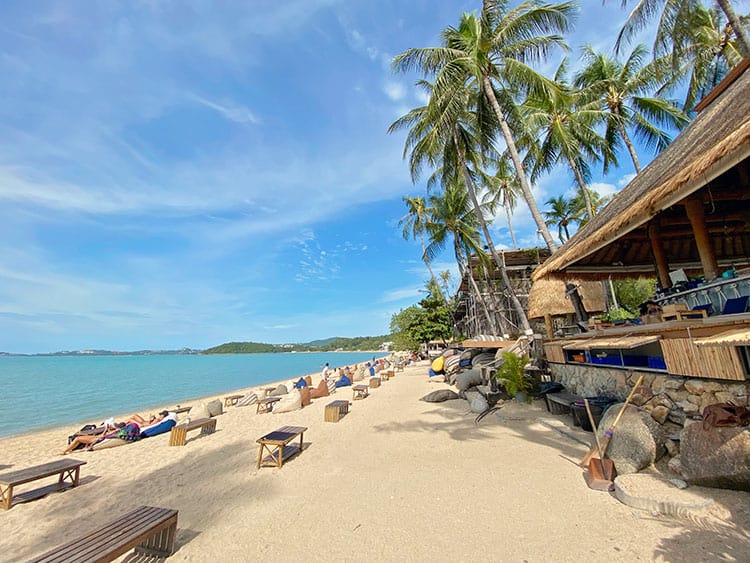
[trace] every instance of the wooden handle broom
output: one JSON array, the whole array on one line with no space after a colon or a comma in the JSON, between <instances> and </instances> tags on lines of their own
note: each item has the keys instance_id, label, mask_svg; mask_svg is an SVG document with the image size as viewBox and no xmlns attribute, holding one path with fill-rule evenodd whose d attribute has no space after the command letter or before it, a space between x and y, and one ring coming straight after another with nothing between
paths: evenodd
<instances>
[{"instance_id":1,"label":"wooden handle broom","mask_svg":"<svg viewBox=\"0 0 750 563\"><path fill-rule=\"evenodd\" d=\"M581 466L587 466L592 456L597 453L598 450L601 449L600 458L603 459L615 429L631 400L636 390L642 383L645 376L641 375L627 397L625 402L621 408L612 424L605 432L605 434L601 444L597 444L598 447L592 447L581 462Z\"/></svg>"}]
</instances>

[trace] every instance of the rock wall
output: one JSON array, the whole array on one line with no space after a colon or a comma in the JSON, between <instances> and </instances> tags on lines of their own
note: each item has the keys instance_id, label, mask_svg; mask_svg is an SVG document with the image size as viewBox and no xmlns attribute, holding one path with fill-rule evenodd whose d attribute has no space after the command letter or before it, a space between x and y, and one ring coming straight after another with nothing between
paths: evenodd
<instances>
[{"instance_id":1,"label":"rock wall","mask_svg":"<svg viewBox=\"0 0 750 563\"><path fill-rule=\"evenodd\" d=\"M641 374L644 374L644 381L633 397L633 404L649 411L654 419L661 424L670 422L684 426L686 419L701 418L702 410L709 404L729 402L739 406L749 406L750 382L722 381L665 375L649 372L565 364L549 364L549 370L554 380L558 381L571 391L582 396L614 396L623 401Z\"/></svg>"}]
</instances>

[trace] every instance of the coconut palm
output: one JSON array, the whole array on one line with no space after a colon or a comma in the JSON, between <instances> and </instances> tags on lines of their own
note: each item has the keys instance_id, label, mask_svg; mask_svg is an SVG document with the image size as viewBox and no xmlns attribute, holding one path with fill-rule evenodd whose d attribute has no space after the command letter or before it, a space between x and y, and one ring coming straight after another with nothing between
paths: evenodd
<instances>
[{"instance_id":1,"label":"coconut palm","mask_svg":"<svg viewBox=\"0 0 750 563\"><path fill-rule=\"evenodd\" d=\"M590 220L585 212L585 202L583 196L579 190L570 201L575 219L579 228L586 224ZM592 206L596 215L611 199L609 196L602 196L594 190L588 188L587 192Z\"/></svg>"},{"instance_id":2,"label":"coconut palm","mask_svg":"<svg viewBox=\"0 0 750 563\"><path fill-rule=\"evenodd\" d=\"M527 0L512 10L508 10L508 2L503 0L484 0L481 17L471 14L463 14L458 28L449 27L443 33L443 47L409 49L395 58L393 67L399 71L418 69L428 75L435 75L435 90L453 92L458 86L479 93L477 100L477 120L483 133L481 141L483 147L489 146L493 138L488 128L500 129L520 182L521 191L541 234L552 252L557 246L552 238L535 201L509 122L515 112L515 93L533 91L541 93L550 90L550 81L531 68L528 63L544 59L551 47L564 45L561 33L567 31L574 8L573 1L550 6L535 0Z\"/></svg>"},{"instance_id":3,"label":"coconut palm","mask_svg":"<svg viewBox=\"0 0 750 563\"><path fill-rule=\"evenodd\" d=\"M411 238L415 239L419 236L422 253L422 259L427 267L431 278L437 288L442 300L447 304L445 296L440 291L430 262L425 253L425 242L424 235L428 218L425 198L404 196L403 200L407 208L407 214L400 219L399 226L403 227L402 236L407 240Z\"/></svg>"},{"instance_id":4,"label":"coconut palm","mask_svg":"<svg viewBox=\"0 0 750 563\"><path fill-rule=\"evenodd\" d=\"M493 175L482 172L480 176L482 183L486 189L484 193L483 202L487 207L489 213L494 214L498 205L504 208L509 231L514 249L518 248L512 222L512 215L516 207L520 188L520 184L517 177L512 170L512 165L508 157L504 155L499 158L490 160L491 165L496 169Z\"/></svg>"},{"instance_id":5,"label":"coconut palm","mask_svg":"<svg viewBox=\"0 0 750 563\"><path fill-rule=\"evenodd\" d=\"M671 100L648 96L664 82L664 60L645 63L648 53L644 45L637 45L623 63L603 53L597 52L590 46L584 48L582 59L586 66L575 75L574 85L585 90L587 94L600 101L605 114L606 127L604 136L613 151L624 143L632 159L636 172L641 172L641 166L629 130L646 146L661 152L672 140L664 128L681 129L688 121L687 116ZM613 164L610 151L603 153L604 172Z\"/></svg>"},{"instance_id":6,"label":"coconut palm","mask_svg":"<svg viewBox=\"0 0 750 563\"><path fill-rule=\"evenodd\" d=\"M547 224L551 226L557 226L558 238L563 243L570 239L569 226L577 221L579 212L574 202L562 196L554 197L547 200L546 205L551 209L543 211Z\"/></svg>"}]
</instances>

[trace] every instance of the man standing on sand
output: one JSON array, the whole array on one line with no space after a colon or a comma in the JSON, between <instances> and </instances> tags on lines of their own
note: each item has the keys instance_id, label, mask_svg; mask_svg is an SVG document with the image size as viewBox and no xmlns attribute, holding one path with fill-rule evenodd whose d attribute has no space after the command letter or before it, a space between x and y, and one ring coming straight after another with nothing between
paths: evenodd
<instances>
[{"instance_id":1,"label":"man standing on sand","mask_svg":"<svg viewBox=\"0 0 750 563\"><path fill-rule=\"evenodd\" d=\"M322 379L327 382L328 380L330 368L329 369L329 364L330 363L326 362L321 373Z\"/></svg>"}]
</instances>

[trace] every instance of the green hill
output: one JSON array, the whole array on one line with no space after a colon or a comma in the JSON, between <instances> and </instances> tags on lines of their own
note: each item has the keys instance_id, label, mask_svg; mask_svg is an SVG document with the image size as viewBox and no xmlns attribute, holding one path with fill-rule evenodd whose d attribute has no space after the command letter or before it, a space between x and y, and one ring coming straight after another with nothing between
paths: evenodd
<instances>
[{"instance_id":1,"label":"green hill","mask_svg":"<svg viewBox=\"0 0 750 563\"><path fill-rule=\"evenodd\" d=\"M307 352L336 351L353 351L378 350L384 342L392 341L391 335L347 338L343 337L335 337L313 341L308 343L288 344L272 344L252 342L229 342L202 351L203 354L225 354L258 353Z\"/></svg>"}]
</instances>

